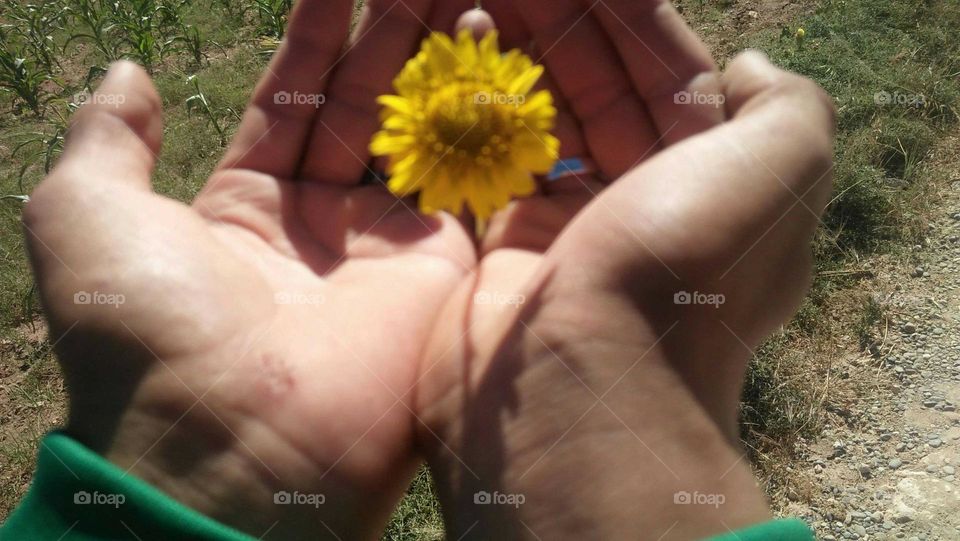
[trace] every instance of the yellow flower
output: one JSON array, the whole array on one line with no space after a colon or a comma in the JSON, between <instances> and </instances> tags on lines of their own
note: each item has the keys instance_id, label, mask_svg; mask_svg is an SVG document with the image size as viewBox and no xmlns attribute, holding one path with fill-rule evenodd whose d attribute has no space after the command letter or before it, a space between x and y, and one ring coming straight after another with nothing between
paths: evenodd
<instances>
[{"instance_id":1,"label":"yellow flower","mask_svg":"<svg viewBox=\"0 0 960 541\"><path fill-rule=\"evenodd\" d=\"M465 202L477 220L480 228L490 215L507 205L512 197L531 195L536 189L534 174L546 174L558 158L559 142L551 133L557 113L549 91L532 91L544 68L516 49L501 55L496 32L490 32L477 44L469 30L464 30L453 40L445 34L434 33L424 41L418 54L408 62L394 81L395 95L380 96L382 128L372 139L369 150L376 156L388 156L389 190L400 197L418 193L421 212L432 213L444 210L459 215Z\"/></svg>"},{"instance_id":2,"label":"yellow flower","mask_svg":"<svg viewBox=\"0 0 960 541\"><path fill-rule=\"evenodd\" d=\"M803 39L805 36L805 29L801 27L797 29L796 34L795 34L798 39Z\"/></svg>"}]
</instances>

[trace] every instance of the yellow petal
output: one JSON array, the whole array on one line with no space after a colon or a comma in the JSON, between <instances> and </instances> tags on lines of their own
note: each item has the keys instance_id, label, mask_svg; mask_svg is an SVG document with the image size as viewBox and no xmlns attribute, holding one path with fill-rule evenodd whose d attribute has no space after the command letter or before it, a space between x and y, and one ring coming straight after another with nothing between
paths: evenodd
<instances>
[{"instance_id":1,"label":"yellow petal","mask_svg":"<svg viewBox=\"0 0 960 541\"><path fill-rule=\"evenodd\" d=\"M553 98L549 91L545 90L541 90L527 97L523 104L519 107L518 112L521 117L535 117L539 118L546 117L554 117L556 114L556 110L553 105Z\"/></svg>"},{"instance_id":2,"label":"yellow petal","mask_svg":"<svg viewBox=\"0 0 960 541\"><path fill-rule=\"evenodd\" d=\"M515 165L525 170L540 174L548 173L553 167L558 158L560 143L556 137L546 133L536 134L527 132L529 134L517 137L511 150L511 157Z\"/></svg>"},{"instance_id":3,"label":"yellow petal","mask_svg":"<svg viewBox=\"0 0 960 541\"><path fill-rule=\"evenodd\" d=\"M492 73L500 58L500 52L498 44L498 32L495 30L491 30L484 36L479 45L479 62L486 72Z\"/></svg>"},{"instance_id":4,"label":"yellow petal","mask_svg":"<svg viewBox=\"0 0 960 541\"><path fill-rule=\"evenodd\" d=\"M379 131L374 136L370 144L369 149L372 155L377 156L386 156L397 153L405 152L411 149L416 143L416 138L411 135L395 135L386 131Z\"/></svg>"},{"instance_id":5,"label":"yellow petal","mask_svg":"<svg viewBox=\"0 0 960 541\"><path fill-rule=\"evenodd\" d=\"M524 71L522 75L514 79L508 88L508 93L512 95L527 95L543 74L544 70L544 66L536 65Z\"/></svg>"},{"instance_id":6,"label":"yellow petal","mask_svg":"<svg viewBox=\"0 0 960 541\"><path fill-rule=\"evenodd\" d=\"M401 96L391 95L382 95L377 98L377 103L388 109L390 111L406 115L412 115L416 113L410 100Z\"/></svg>"},{"instance_id":7,"label":"yellow petal","mask_svg":"<svg viewBox=\"0 0 960 541\"><path fill-rule=\"evenodd\" d=\"M528 196L532 194L536 191L536 183L532 175L527 171L517 167L513 167L506 173L505 180L509 182L509 186L510 194L518 196Z\"/></svg>"},{"instance_id":8,"label":"yellow petal","mask_svg":"<svg viewBox=\"0 0 960 541\"><path fill-rule=\"evenodd\" d=\"M471 29L465 28L459 32L457 37L456 52L457 58L461 65L460 67L466 72L473 72L478 64L478 51L476 41L475 43Z\"/></svg>"},{"instance_id":9,"label":"yellow petal","mask_svg":"<svg viewBox=\"0 0 960 541\"><path fill-rule=\"evenodd\" d=\"M391 167L391 176L387 184L389 190L400 197L404 197L413 193L420 189L426 169L421 158L418 154L410 154Z\"/></svg>"},{"instance_id":10,"label":"yellow petal","mask_svg":"<svg viewBox=\"0 0 960 541\"><path fill-rule=\"evenodd\" d=\"M433 174L430 179L426 182L421 190L419 203L421 211L427 214L432 214L444 210L443 201L449 197L448 194L452 189L449 177L441 172Z\"/></svg>"}]
</instances>

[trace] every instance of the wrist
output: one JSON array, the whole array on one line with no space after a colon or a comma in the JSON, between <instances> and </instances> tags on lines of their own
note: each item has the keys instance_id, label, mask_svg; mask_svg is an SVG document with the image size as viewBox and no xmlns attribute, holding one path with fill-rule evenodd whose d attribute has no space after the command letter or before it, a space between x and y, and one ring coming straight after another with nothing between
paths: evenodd
<instances>
[{"instance_id":1,"label":"wrist","mask_svg":"<svg viewBox=\"0 0 960 541\"><path fill-rule=\"evenodd\" d=\"M289 464L300 464L303 459L284 444L283 438L250 428L256 424L245 415L224 407L215 393L205 396L202 403L167 370L160 367L153 367L123 399L98 400L88 392L75 392L76 387L71 389L70 413L65 432L128 474L142 480L183 505L224 524L258 535L264 531L263 520L284 510L274 505L273 495L283 489L281 481Z\"/></svg>"},{"instance_id":2,"label":"wrist","mask_svg":"<svg viewBox=\"0 0 960 541\"><path fill-rule=\"evenodd\" d=\"M462 403L445 405L464 412L453 425L438 430L445 444L432 449L430 461L437 476L451 534L456 537L471 529L470 538L508 538L531 537L530 531L540 538L625 538L644 532L679 539L701 537L766 520L770 512L740 452L693 395L673 366L651 326L622 317L610 318L619 324L591 329L581 316L564 317L556 309L540 309L535 317L518 327L490 359L474 359L464 364L485 367L470 390L446 399ZM691 505L683 503L687 495L698 500Z\"/></svg>"},{"instance_id":3,"label":"wrist","mask_svg":"<svg viewBox=\"0 0 960 541\"><path fill-rule=\"evenodd\" d=\"M268 502L270 490L263 466L251 462L252 458L235 447L239 444L201 403L190 409L189 402L145 401L134 395L122 411L104 417L101 412L72 408L65 432L128 474L143 480L179 502L201 513L226 523L236 524L232 515L231 495L242 494L253 496L254 500ZM170 388L168 398L178 393Z\"/></svg>"}]
</instances>

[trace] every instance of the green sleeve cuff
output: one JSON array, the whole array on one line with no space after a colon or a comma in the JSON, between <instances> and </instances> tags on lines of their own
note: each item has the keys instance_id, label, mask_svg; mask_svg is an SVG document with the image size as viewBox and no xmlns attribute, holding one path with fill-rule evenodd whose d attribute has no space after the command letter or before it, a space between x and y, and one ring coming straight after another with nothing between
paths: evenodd
<instances>
[{"instance_id":1,"label":"green sleeve cuff","mask_svg":"<svg viewBox=\"0 0 960 541\"><path fill-rule=\"evenodd\" d=\"M215 541L253 541L253 538L186 507L140 479L126 473L102 457L63 433L52 432L42 440L35 477L27 494L0 530L0 538L21 541L101 541L107 539L167 540L172 539ZM811 541L816 539L805 523L795 518L772 521L711 538L706 541Z\"/></svg>"},{"instance_id":2,"label":"green sleeve cuff","mask_svg":"<svg viewBox=\"0 0 960 541\"><path fill-rule=\"evenodd\" d=\"M253 541L252 537L228 527L181 504L142 480L125 472L72 438L60 432L51 432L41 441L35 477L27 494L0 530L0 539L23 541L89 541L111 539L169 540L174 539L216 541Z\"/></svg>"},{"instance_id":3,"label":"green sleeve cuff","mask_svg":"<svg viewBox=\"0 0 960 541\"><path fill-rule=\"evenodd\" d=\"M703 541L815 541L815 536L809 527L802 521L798 519L781 519L771 521L726 534L713 537Z\"/></svg>"}]
</instances>

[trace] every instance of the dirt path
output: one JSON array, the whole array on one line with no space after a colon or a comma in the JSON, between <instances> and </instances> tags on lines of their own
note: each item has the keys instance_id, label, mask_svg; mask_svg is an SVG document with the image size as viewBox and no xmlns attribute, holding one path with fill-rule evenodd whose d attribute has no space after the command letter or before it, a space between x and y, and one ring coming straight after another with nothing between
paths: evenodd
<instances>
[{"instance_id":1,"label":"dirt path","mask_svg":"<svg viewBox=\"0 0 960 541\"><path fill-rule=\"evenodd\" d=\"M947 163L935 167L944 171L947 186L938 201L931 201L937 212L923 246L914 246L910 263L891 264L889 268L877 270L878 279L871 283L872 293L887 315L882 342L869 353L850 360L836 377L872 377L875 392L852 403L808 450L806 460L798 465L813 482L810 504L793 504L785 512L810 519L820 539L960 540L960 413L956 412L960 401L960 170L955 158L956 138L935 158Z\"/></svg>"}]
</instances>

